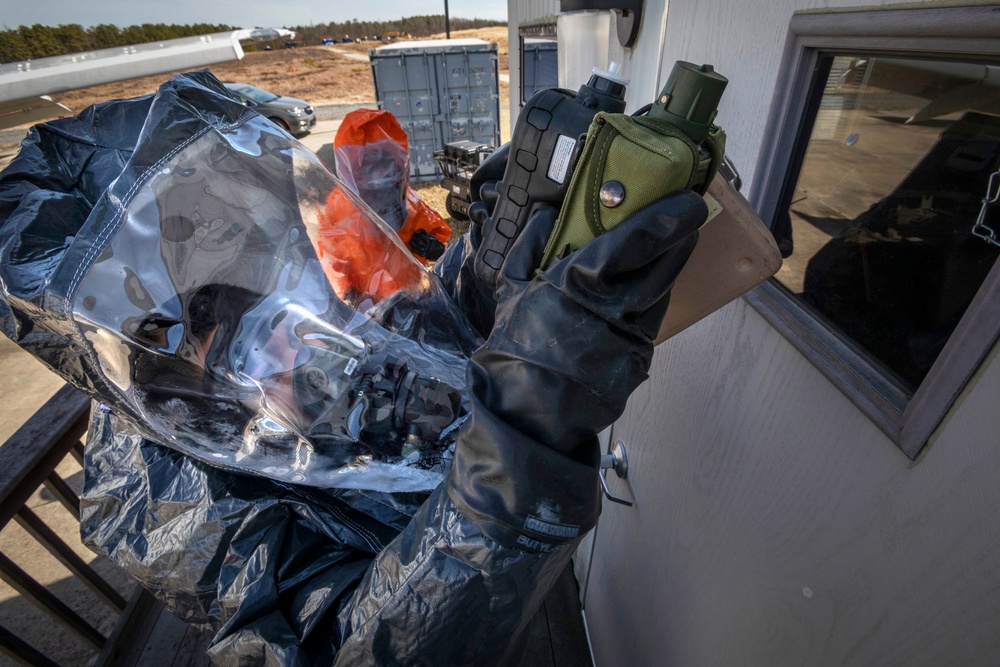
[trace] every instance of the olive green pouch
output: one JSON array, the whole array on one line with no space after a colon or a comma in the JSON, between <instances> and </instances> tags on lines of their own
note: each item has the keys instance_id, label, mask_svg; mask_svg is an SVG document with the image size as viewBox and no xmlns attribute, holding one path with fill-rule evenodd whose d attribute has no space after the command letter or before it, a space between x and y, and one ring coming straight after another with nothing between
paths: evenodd
<instances>
[{"instance_id":1,"label":"olive green pouch","mask_svg":"<svg viewBox=\"0 0 1000 667\"><path fill-rule=\"evenodd\" d=\"M596 116L588 132L585 144L571 181L553 232L548 241L540 269L546 269L559 258L584 246L590 241L656 200L675 191L691 189L703 195L712 180L724 155L725 133L713 125L702 145L696 144L672 124L658 118L601 113Z\"/></svg>"}]
</instances>

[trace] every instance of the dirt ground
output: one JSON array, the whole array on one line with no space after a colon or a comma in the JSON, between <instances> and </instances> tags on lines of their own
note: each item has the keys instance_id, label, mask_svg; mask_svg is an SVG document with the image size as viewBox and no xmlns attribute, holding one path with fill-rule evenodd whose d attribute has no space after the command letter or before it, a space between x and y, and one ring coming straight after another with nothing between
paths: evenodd
<instances>
[{"instance_id":1,"label":"dirt ground","mask_svg":"<svg viewBox=\"0 0 1000 667\"><path fill-rule=\"evenodd\" d=\"M248 52L242 60L213 65L209 68L220 80L244 82L259 86L277 94L304 99L314 106L337 104L376 102L370 66L365 61L352 58L347 54L368 55L368 49L380 44L368 42L327 46L306 46L293 49ZM98 101L134 97L155 91L160 84L175 73L170 73L114 83L63 93L58 96L59 101L76 112ZM498 43L500 73L506 74L508 70L508 43L506 26L452 32L452 38L477 38ZM506 94L507 83L501 82L502 95ZM431 38L443 39L443 34Z\"/></svg>"}]
</instances>

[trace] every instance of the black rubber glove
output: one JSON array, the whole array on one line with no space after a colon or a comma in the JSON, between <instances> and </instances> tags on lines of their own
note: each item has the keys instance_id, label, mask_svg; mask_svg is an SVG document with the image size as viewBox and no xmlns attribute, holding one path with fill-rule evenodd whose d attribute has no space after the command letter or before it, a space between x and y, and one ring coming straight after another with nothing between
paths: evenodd
<instances>
[{"instance_id":1,"label":"black rubber glove","mask_svg":"<svg viewBox=\"0 0 1000 667\"><path fill-rule=\"evenodd\" d=\"M657 201L539 275L534 274L559 211L543 207L531 219L502 266L497 292L499 300L496 323L488 340L470 359L468 378L472 410L469 427L460 438L446 488L456 507L488 536L502 545L544 553L588 531L596 522L600 506L597 477L600 457L596 435L620 416L632 391L646 379L652 355L652 344L667 308L671 286L697 242L697 230L707 217L707 208L700 195L684 191Z\"/></svg>"},{"instance_id":2,"label":"black rubber glove","mask_svg":"<svg viewBox=\"0 0 1000 667\"><path fill-rule=\"evenodd\" d=\"M435 267L435 272L454 301L465 314L481 336L485 339L493 327L496 304L492 288L481 283L474 270L475 256L482 242L484 226L498 200L497 185L504 175L510 144L504 144L492 153L477 169L470 180L470 230L462 242L451 244L443 257Z\"/></svg>"},{"instance_id":3,"label":"black rubber glove","mask_svg":"<svg viewBox=\"0 0 1000 667\"><path fill-rule=\"evenodd\" d=\"M445 249L445 245L439 240L427 231L423 229L418 229L412 235L408 245L412 253L431 261L439 259L444 253Z\"/></svg>"}]
</instances>

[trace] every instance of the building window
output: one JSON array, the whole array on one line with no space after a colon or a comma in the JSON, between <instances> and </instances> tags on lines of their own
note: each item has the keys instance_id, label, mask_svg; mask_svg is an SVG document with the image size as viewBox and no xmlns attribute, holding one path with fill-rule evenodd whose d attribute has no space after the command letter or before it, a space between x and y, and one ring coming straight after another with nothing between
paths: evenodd
<instances>
[{"instance_id":1,"label":"building window","mask_svg":"<svg viewBox=\"0 0 1000 667\"><path fill-rule=\"evenodd\" d=\"M777 279L816 313L862 348L911 394L919 387L1000 254L1000 247L972 233L991 177L1000 164L1000 67L951 61L824 54L819 67L827 75L791 200L775 219L773 230L787 260Z\"/></svg>"},{"instance_id":2,"label":"building window","mask_svg":"<svg viewBox=\"0 0 1000 667\"><path fill-rule=\"evenodd\" d=\"M917 455L995 340L1000 329L1000 246L989 237L1000 228L1000 205L982 205L1000 189L1000 51L993 35L1000 35L1000 16L995 7L897 10L797 15L792 23L790 59L783 71L788 98L771 126L777 149L763 159L765 182L755 197L785 257L785 264L771 284L751 300L912 458ZM978 18L993 32L956 30Z\"/></svg>"}]
</instances>

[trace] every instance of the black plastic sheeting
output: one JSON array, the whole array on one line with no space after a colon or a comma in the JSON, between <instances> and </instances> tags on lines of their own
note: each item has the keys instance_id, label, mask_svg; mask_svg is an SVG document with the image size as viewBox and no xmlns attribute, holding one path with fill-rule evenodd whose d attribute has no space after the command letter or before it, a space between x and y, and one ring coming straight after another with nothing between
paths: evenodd
<instances>
[{"instance_id":1,"label":"black plastic sheeting","mask_svg":"<svg viewBox=\"0 0 1000 667\"><path fill-rule=\"evenodd\" d=\"M543 556L498 546L461 515L440 486L425 503L426 495L350 490L322 490L221 471L131 432L127 423L107 412L95 409L86 452L86 476L81 524L87 545L114 560L186 622L207 625L217 631L209 656L218 665L518 665L524 645L517 641L573 553L577 541Z\"/></svg>"},{"instance_id":2,"label":"black plastic sheeting","mask_svg":"<svg viewBox=\"0 0 1000 667\"><path fill-rule=\"evenodd\" d=\"M216 630L210 654L219 665L503 664L517 658L517 638L579 542L572 539L540 556L497 545L458 512L439 482L468 405L463 381L466 356L480 342L428 272L409 273L408 252L355 200L361 223L383 243L389 279L412 278L400 297L379 299L379 287L361 283L347 293L334 293L308 241L331 188L340 187L297 142L236 102L208 72L179 75L150 97L98 104L74 118L35 127L0 178L0 323L5 334L96 400L87 446L81 528L87 545L118 563L182 618ZM336 403L334 413L305 410L308 401L287 400L290 392L324 389L337 386L314 404ZM280 354L258 355L274 336L254 337L263 327L284 332ZM246 171L250 159L268 159L265 171ZM192 210L192 199L207 195L212 205ZM310 364L324 368L325 377L301 374Z\"/></svg>"}]
</instances>

